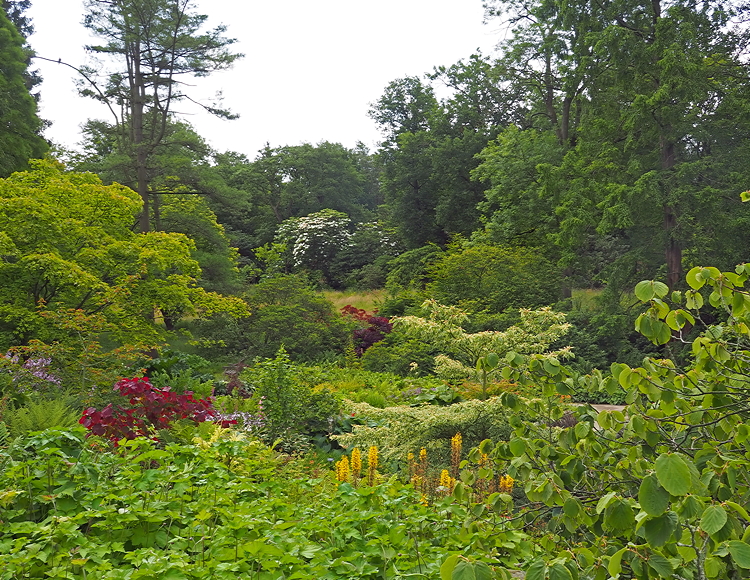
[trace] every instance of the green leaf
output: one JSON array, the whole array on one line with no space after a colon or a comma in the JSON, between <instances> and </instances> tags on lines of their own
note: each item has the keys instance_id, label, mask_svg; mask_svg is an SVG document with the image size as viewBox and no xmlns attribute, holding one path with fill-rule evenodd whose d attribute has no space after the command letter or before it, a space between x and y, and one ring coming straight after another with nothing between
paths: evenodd
<instances>
[{"instance_id":1,"label":"green leaf","mask_svg":"<svg viewBox=\"0 0 750 580\"><path fill-rule=\"evenodd\" d=\"M452 571L451 580L476 580L476 577L473 564L470 563L464 560L459 560Z\"/></svg>"},{"instance_id":2,"label":"green leaf","mask_svg":"<svg viewBox=\"0 0 750 580\"><path fill-rule=\"evenodd\" d=\"M526 572L525 579L528 580L545 580L547 569L546 563L541 559L537 559L530 565Z\"/></svg>"},{"instance_id":3,"label":"green leaf","mask_svg":"<svg viewBox=\"0 0 750 580\"><path fill-rule=\"evenodd\" d=\"M623 556L628 549L629 548L622 548L614 554L611 557L607 566L608 571L611 576L616 576L622 571L622 567L621 562Z\"/></svg>"},{"instance_id":4,"label":"green leaf","mask_svg":"<svg viewBox=\"0 0 750 580\"><path fill-rule=\"evenodd\" d=\"M599 514L612 502L616 495L614 491L607 494L601 498L598 502L596 508L596 513Z\"/></svg>"},{"instance_id":5,"label":"green leaf","mask_svg":"<svg viewBox=\"0 0 750 580\"><path fill-rule=\"evenodd\" d=\"M641 508L648 514L652 516L658 516L665 512L669 504L670 498L669 494L659 483L656 475L650 474L643 479L639 489L638 498Z\"/></svg>"},{"instance_id":6,"label":"green leaf","mask_svg":"<svg viewBox=\"0 0 750 580\"><path fill-rule=\"evenodd\" d=\"M678 527L679 521L676 513L672 512L668 512L660 516L647 520L643 525L644 535L649 544L654 547L660 547L666 544L672 535Z\"/></svg>"},{"instance_id":7,"label":"green leaf","mask_svg":"<svg viewBox=\"0 0 750 580\"><path fill-rule=\"evenodd\" d=\"M717 558L713 557L707 557L704 563L704 569L706 573L709 578L717 578L722 571L722 565L721 561Z\"/></svg>"},{"instance_id":8,"label":"green leaf","mask_svg":"<svg viewBox=\"0 0 750 580\"><path fill-rule=\"evenodd\" d=\"M456 553L447 557L440 568L440 574L441 580L451 580L452 574L455 567L458 561L459 557Z\"/></svg>"},{"instance_id":9,"label":"green leaf","mask_svg":"<svg viewBox=\"0 0 750 580\"><path fill-rule=\"evenodd\" d=\"M651 554L648 559L649 566L663 578L671 578L674 572L674 568L669 560L660 554Z\"/></svg>"},{"instance_id":10,"label":"green leaf","mask_svg":"<svg viewBox=\"0 0 750 580\"><path fill-rule=\"evenodd\" d=\"M740 197L742 202L746 202L750 201L750 191L745 191L740 193Z\"/></svg>"},{"instance_id":11,"label":"green leaf","mask_svg":"<svg viewBox=\"0 0 750 580\"><path fill-rule=\"evenodd\" d=\"M694 267L687 273L686 278L687 283L695 290L699 290L701 288L705 285L705 281L701 274L702 267Z\"/></svg>"},{"instance_id":12,"label":"green leaf","mask_svg":"<svg viewBox=\"0 0 750 580\"><path fill-rule=\"evenodd\" d=\"M499 356L495 353L488 353L485 358L489 369L493 369L496 368L499 363Z\"/></svg>"},{"instance_id":13,"label":"green leaf","mask_svg":"<svg viewBox=\"0 0 750 580\"><path fill-rule=\"evenodd\" d=\"M493 575L490 567L486 563L482 562L477 562L474 564L474 568L475 576L476 580L491 580Z\"/></svg>"},{"instance_id":14,"label":"green leaf","mask_svg":"<svg viewBox=\"0 0 750 580\"><path fill-rule=\"evenodd\" d=\"M737 540L728 541L728 548L734 562L740 567L746 569L750 569L750 545L744 542Z\"/></svg>"},{"instance_id":15,"label":"green leaf","mask_svg":"<svg viewBox=\"0 0 750 580\"><path fill-rule=\"evenodd\" d=\"M577 500L571 497L566 500L563 506L563 511L567 516L572 517L577 516L580 510L580 506Z\"/></svg>"},{"instance_id":16,"label":"green leaf","mask_svg":"<svg viewBox=\"0 0 750 580\"><path fill-rule=\"evenodd\" d=\"M514 456L518 457L524 454L526 450L526 442L522 439L518 438L514 438L509 442L510 449Z\"/></svg>"},{"instance_id":17,"label":"green leaf","mask_svg":"<svg viewBox=\"0 0 750 580\"><path fill-rule=\"evenodd\" d=\"M603 523L605 528L614 531L624 531L632 528L635 522L635 514L632 507L623 499L616 499L605 510Z\"/></svg>"},{"instance_id":18,"label":"green leaf","mask_svg":"<svg viewBox=\"0 0 750 580\"><path fill-rule=\"evenodd\" d=\"M750 523L750 516L745 508L734 502L728 501L724 503L726 505L734 510L744 519Z\"/></svg>"},{"instance_id":19,"label":"green leaf","mask_svg":"<svg viewBox=\"0 0 750 580\"><path fill-rule=\"evenodd\" d=\"M658 480L662 487L672 495L681 496L687 494L690 488L691 482L691 475L690 470L685 460L680 456L676 454L670 454L664 453L659 456L655 463L655 469Z\"/></svg>"},{"instance_id":20,"label":"green leaf","mask_svg":"<svg viewBox=\"0 0 750 580\"><path fill-rule=\"evenodd\" d=\"M723 507L719 505L712 505L707 507L703 513L700 523L700 528L711 536L723 528L727 520L727 514Z\"/></svg>"},{"instance_id":21,"label":"green leaf","mask_svg":"<svg viewBox=\"0 0 750 580\"><path fill-rule=\"evenodd\" d=\"M641 281L636 285L635 290L636 297L643 302L647 302L655 298L663 298L669 291L668 287L664 283L655 281Z\"/></svg>"},{"instance_id":22,"label":"green leaf","mask_svg":"<svg viewBox=\"0 0 750 580\"><path fill-rule=\"evenodd\" d=\"M549 580L573 580L571 573L565 565L559 562L554 562L549 568Z\"/></svg>"}]
</instances>

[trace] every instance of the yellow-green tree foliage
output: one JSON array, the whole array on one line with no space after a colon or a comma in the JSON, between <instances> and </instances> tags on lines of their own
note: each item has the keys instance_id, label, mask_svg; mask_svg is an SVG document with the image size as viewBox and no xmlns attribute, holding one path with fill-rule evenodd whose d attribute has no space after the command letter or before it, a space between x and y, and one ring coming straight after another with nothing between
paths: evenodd
<instances>
[{"instance_id":1,"label":"yellow-green tree foliage","mask_svg":"<svg viewBox=\"0 0 750 580\"><path fill-rule=\"evenodd\" d=\"M38 337L45 324L41 315L45 310L74 309L87 314L100 314L115 325L117 338L127 342L157 341L161 334L154 322L161 310L194 315L223 311L247 313L243 301L208 292L195 284L201 270L192 255L195 243L183 234L156 232L137 234L132 231L142 203L136 192L117 184L105 186L95 174L65 172L61 166L51 161L36 161L32 171L16 173L0 182L0 349L25 344Z\"/></svg>"}]
</instances>

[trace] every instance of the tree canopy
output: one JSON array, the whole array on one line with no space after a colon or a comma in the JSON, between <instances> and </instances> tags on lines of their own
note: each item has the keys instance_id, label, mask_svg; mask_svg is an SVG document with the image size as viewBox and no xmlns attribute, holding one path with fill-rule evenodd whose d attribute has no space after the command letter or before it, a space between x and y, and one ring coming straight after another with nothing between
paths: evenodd
<instances>
[{"instance_id":1,"label":"tree canopy","mask_svg":"<svg viewBox=\"0 0 750 580\"><path fill-rule=\"evenodd\" d=\"M2 257L0 264L1 287L0 348L27 343L38 336L44 323L39 313L61 309L75 309L89 314L100 313L116 324L119 339L132 342L137 338L153 341L160 339L160 330L154 323L154 314L175 312L197 314L218 311L247 312L241 300L207 292L195 283L202 273L192 254L194 242L182 234L157 232L140 235L132 232L131 228L141 208L140 198L135 192L121 185L103 185L99 177L89 173L66 173L52 162L35 162L33 171L17 173L0 183L0 242Z\"/></svg>"}]
</instances>

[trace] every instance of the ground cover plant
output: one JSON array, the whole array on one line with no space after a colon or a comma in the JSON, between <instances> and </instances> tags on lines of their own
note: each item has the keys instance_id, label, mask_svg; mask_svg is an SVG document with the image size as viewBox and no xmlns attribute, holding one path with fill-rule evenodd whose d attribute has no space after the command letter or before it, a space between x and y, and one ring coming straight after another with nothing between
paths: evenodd
<instances>
[{"instance_id":1,"label":"ground cover plant","mask_svg":"<svg viewBox=\"0 0 750 580\"><path fill-rule=\"evenodd\" d=\"M413 489L394 480L372 486L335 485L331 471L281 457L262 444L236 432L208 426L198 432L192 444L157 446L156 441L140 438L123 442L114 453L101 440L85 437L83 430L47 431L15 442L0 453L2 465L0 505L0 578L153 578L158 579L235 578L239 575L266 580L288 578L348 579L353 578L436 578L447 557L455 555L489 572L488 563L512 563L530 549L524 534L511 530L499 534L494 524L473 518L466 508L449 500L437 506L424 506Z\"/></svg>"}]
</instances>

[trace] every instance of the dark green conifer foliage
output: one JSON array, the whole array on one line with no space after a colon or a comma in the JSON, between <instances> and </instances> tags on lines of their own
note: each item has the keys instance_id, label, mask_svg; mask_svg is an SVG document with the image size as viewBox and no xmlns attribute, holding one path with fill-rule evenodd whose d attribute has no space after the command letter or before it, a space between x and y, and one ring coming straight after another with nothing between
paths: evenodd
<instances>
[{"instance_id":1,"label":"dark green conifer foliage","mask_svg":"<svg viewBox=\"0 0 750 580\"><path fill-rule=\"evenodd\" d=\"M4 177L15 171L26 169L28 159L42 157L48 148L47 143L38 135L43 123L37 115L36 102L28 90L26 79L28 53L24 47L24 40L2 9L0 13L0 177Z\"/></svg>"}]
</instances>

